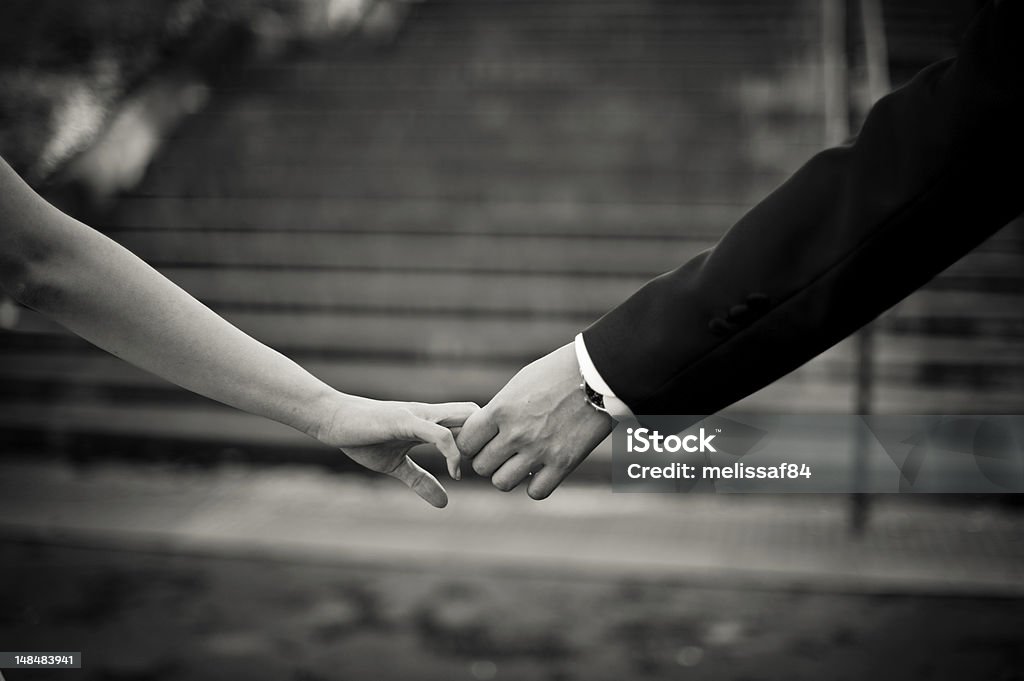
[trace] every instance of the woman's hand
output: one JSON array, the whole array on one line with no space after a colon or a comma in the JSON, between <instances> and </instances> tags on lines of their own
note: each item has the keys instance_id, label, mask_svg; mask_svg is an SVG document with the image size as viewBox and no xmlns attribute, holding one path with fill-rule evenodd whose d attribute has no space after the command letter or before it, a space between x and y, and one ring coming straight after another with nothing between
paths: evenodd
<instances>
[{"instance_id":1,"label":"woman's hand","mask_svg":"<svg viewBox=\"0 0 1024 681\"><path fill-rule=\"evenodd\" d=\"M347 395L342 396L316 434L317 439L326 444L340 448L351 459L370 470L398 478L434 507L443 508L448 504L447 493L435 477L411 460L407 453L416 445L426 443L434 444L446 459L449 473L453 479L461 479L460 456L451 428L459 428L480 407L473 403L426 404L422 403L380 401Z\"/></svg>"}]
</instances>

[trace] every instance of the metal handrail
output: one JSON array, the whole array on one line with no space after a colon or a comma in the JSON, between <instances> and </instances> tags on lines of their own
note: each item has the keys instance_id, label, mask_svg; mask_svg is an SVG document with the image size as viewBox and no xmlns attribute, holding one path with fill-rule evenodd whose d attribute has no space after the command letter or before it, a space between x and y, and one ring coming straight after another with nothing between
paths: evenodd
<instances>
[{"instance_id":1,"label":"metal handrail","mask_svg":"<svg viewBox=\"0 0 1024 681\"><path fill-rule=\"evenodd\" d=\"M865 85L858 118L864 118L873 104L888 93L891 88L888 67L888 50L884 28L881 0L858 0L863 41L865 76ZM856 413L863 415L872 414L873 407L875 324L870 322L855 335L857 378L854 395ZM853 451L853 489L862 489L867 476L867 460L869 444L864 430L860 428ZM869 514L869 497L865 494L855 492L851 498L851 529L856 534L862 534L866 528Z\"/></svg>"}]
</instances>

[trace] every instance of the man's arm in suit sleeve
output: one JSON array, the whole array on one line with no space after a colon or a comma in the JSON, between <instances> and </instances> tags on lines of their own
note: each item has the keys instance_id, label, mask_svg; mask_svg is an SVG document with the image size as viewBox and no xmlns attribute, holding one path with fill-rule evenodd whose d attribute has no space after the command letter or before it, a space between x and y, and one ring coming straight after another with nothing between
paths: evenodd
<instances>
[{"instance_id":1,"label":"man's arm in suit sleeve","mask_svg":"<svg viewBox=\"0 0 1024 681\"><path fill-rule=\"evenodd\" d=\"M612 429L612 418L586 400L581 380L619 398L635 414L710 414L763 387L833 344L918 287L1024 210L1024 0L1006 0L997 9L985 8L972 28L957 59L931 66L905 87L876 103L855 143L820 153L730 230L716 247L651 282L584 332L581 342L566 345L525 367L479 412L467 421L457 440L464 455L473 457L472 468L506 492L527 479L529 496L546 499Z\"/></svg>"},{"instance_id":2,"label":"man's arm in suit sleeve","mask_svg":"<svg viewBox=\"0 0 1024 681\"><path fill-rule=\"evenodd\" d=\"M855 142L820 153L743 218L712 249L651 282L584 332L585 344L597 372L635 414L710 414L763 387L839 341L919 287L1024 210L1024 1L984 8L968 32L957 58L931 66L904 87L880 100L873 108Z\"/></svg>"}]
</instances>

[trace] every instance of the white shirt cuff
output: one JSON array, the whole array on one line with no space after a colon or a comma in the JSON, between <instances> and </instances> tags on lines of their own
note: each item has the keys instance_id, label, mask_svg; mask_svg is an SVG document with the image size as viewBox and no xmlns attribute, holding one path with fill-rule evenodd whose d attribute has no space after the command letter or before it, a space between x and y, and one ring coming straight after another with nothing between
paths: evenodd
<instances>
[{"instance_id":1,"label":"white shirt cuff","mask_svg":"<svg viewBox=\"0 0 1024 681\"><path fill-rule=\"evenodd\" d=\"M613 417L619 421L630 420L635 420L635 416L627 405L616 396L597 370L590 357L582 333L578 333L575 338L574 345L577 358L583 378L590 387L604 397L604 406Z\"/></svg>"}]
</instances>

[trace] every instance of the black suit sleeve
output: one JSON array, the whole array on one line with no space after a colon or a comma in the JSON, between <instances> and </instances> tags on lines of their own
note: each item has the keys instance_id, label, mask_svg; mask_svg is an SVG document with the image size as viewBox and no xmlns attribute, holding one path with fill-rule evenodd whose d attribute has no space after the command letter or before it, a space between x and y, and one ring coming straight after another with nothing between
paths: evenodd
<instances>
[{"instance_id":1,"label":"black suit sleeve","mask_svg":"<svg viewBox=\"0 0 1024 681\"><path fill-rule=\"evenodd\" d=\"M957 58L933 65L873 107L856 141L818 154L728 231L717 245L673 271L656 278L584 332L589 354L603 378L636 414L710 414L770 383L833 345L918 288L1024 210L1024 2L1013 0L983 9L966 36Z\"/></svg>"}]
</instances>

